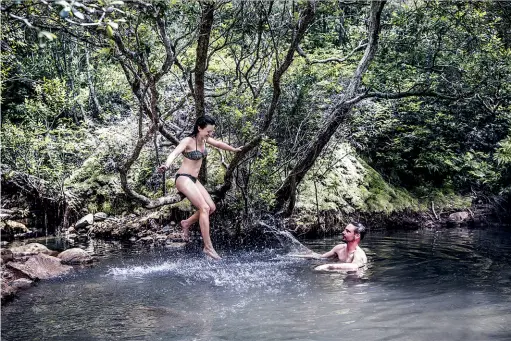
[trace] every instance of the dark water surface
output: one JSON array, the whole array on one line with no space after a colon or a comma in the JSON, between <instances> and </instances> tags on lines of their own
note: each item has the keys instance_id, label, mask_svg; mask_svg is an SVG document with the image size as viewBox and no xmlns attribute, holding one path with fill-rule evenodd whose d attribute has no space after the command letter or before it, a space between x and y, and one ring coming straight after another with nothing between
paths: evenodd
<instances>
[{"instance_id":1,"label":"dark water surface","mask_svg":"<svg viewBox=\"0 0 511 341\"><path fill-rule=\"evenodd\" d=\"M92 268L80 269L66 277L43 282L23 293L19 299L2 308L2 341L46 340L322 340L475 340L511 340L511 233L509 227L489 227L484 229L451 229L440 232L430 231L368 233L362 244L370 260L367 269L359 273L318 273L311 270L323 262L291 258L282 250L266 250L259 252L233 252L219 262L208 261L198 255L180 250L133 250L119 249L115 252L103 253L99 248L100 262ZM320 252L330 249L338 241L338 237L304 242L311 249Z\"/></svg>"}]
</instances>

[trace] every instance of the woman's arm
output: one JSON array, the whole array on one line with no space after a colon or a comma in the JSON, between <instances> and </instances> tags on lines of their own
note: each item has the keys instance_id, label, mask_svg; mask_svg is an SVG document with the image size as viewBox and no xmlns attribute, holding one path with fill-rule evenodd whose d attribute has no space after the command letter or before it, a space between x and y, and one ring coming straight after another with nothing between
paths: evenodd
<instances>
[{"instance_id":1,"label":"woman's arm","mask_svg":"<svg viewBox=\"0 0 511 341\"><path fill-rule=\"evenodd\" d=\"M189 137L188 137L184 139L179 143L179 144L169 155L165 163L158 167L158 172L162 173L166 171L167 170L178 155L185 151L187 145L189 141Z\"/></svg>"},{"instance_id":2,"label":"woman's arm","mask_svg":"<svg viewBox=\"0 0 511 341\"><path fill-rule=\"evenodd\" d=\"M210 137L209 137L206 142L211 145L217 148L229 151L235 152L239 152L243 149L239 148L236 148L229 145L228 144L221 141L216 140Z\"/></svg>"}]
</instances>

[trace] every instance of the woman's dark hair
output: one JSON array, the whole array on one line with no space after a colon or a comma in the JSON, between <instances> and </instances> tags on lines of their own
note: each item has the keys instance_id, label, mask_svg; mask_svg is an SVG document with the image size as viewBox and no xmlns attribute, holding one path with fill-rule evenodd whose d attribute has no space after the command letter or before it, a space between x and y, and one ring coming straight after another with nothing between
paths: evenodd
<instances>
[{"instance_id":1,"label":"woman's dark hair","mask_svg":"<svg viewBox=\"0 0 511 341\"><path fill-rule=\"evenodd\" d=\"M192 133L188 136L195 136L197 135L199 131L199 127L202 129L206 127L208 125L216 125L215 119L210 116L206 115L205 115L200 117L196 120Z\"/></svg>"},{"instance_id":2,"label":"woman's dark hair","mask_svg":"<svg viewBox=\"0 0 511 341\"><path fill-rule=\"evenodd\" d=\"M364 237L366 232L366 227L362 224L359 222L352 222L351 224L355 226L355 228L354 232L360 234L360 239L361 241Z\"/></svg>"}]
</instances>

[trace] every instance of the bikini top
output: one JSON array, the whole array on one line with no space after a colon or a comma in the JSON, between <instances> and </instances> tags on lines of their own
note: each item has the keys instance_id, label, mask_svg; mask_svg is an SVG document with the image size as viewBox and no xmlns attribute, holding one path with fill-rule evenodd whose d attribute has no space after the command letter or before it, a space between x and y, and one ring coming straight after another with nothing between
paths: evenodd
<instances>
[{"instance_id":1,"label":"bikini top","mask_svg":"<svg viewBox=\"0 0 511 341\"><path fill-rule=\"evenodd\" d=\"M197 138L195 138L196 142L196 150L193 150L188 152L184 151L182 152L183 156L191 160L201 160L201 159L206 157L208 153L206 147L206 143L204 147L204 152L201 152L197 147Z\"/></svg>"}]
</instances>

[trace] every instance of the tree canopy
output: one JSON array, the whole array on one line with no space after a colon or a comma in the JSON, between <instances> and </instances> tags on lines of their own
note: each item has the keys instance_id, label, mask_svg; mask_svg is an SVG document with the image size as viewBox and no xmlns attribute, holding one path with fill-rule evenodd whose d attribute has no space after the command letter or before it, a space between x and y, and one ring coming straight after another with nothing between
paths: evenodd
<instances>
[{"instance_id":1,"label":"tree canopy","mask_svg":"<svg viewBox=\"0 0 511 341\"><path fill-rule=\"evenodd\" d=\"M138 117L138 131L124 147L113 147L105 161L119 175L125 195L150 209L182 200L176 195L151 194L143 188L152 178L151 172L163 155L162 145L176 145L196 118L207 113L219 119L219 137L244 148L234 156L221 155L225 168L213 184L215 198L220 201L231 191L248 207L271 209L291 215L302 180L331 144L345 142L352 144L362 158L389 182L420 195L439 189L459 192L509 193L511 180L511 21L511 6L506 2L379 1L156 1L152 2L103 0L80 2L31 0L2 2L2 162L18 170L62 185L91 152L86 145L76 147L91 127L110 126L124 117ZM133 168L146 169L139 178L131 175Z\"/></svg>"}]
</instances>

